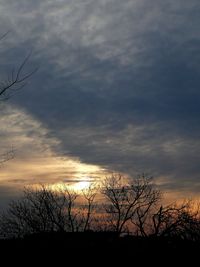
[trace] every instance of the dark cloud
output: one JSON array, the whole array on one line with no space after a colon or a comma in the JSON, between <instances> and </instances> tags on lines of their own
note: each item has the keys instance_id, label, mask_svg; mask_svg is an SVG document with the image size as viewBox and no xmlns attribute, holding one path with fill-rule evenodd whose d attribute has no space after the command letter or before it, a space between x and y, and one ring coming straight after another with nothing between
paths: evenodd
<instances>
[{"instance_id":1,"label":"dark cloud","mask_svg":"<svg viewBox=\"0 0 200 267\"><path fill-rule=\"evenodd\" d=\"M111 170L133 174L143 171L148 172L157 177L165 177L171 189L178 187L182 190L182 184L195 191L199 182L199 156L200 144L199 140L200 128L199 120L200 114L200 70L200 55L199 13L200 9L199 0L183 1L177 0L157 1L137 0L111 1L60 1L56 3L50 0L40 1L1 1L2 10L0 22L5 24L5 29L12 29L12 35L5 40L6 46L2 46L2 68L8 70L12 63L18 62L29 50L33 49L32 66L40 65L40 69L26 88L12 99L15 104L23 107L48 128L48 138L57 138L60 142L59 147L52 147L58 155L69 155L79 157L83 162L99 165Z\"/></svg>"}]
</instances>

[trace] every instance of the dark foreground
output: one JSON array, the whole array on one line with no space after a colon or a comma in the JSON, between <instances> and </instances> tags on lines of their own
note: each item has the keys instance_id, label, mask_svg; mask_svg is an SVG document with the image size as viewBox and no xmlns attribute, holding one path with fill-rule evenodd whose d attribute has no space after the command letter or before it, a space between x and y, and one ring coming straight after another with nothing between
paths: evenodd
<instances>
[{"instance_id":1,"label":"dark foreground","mask_svg":"<svg viewBox=\"0 0 200 267\"><path fill-rule=\"evenodd\" d=\"M178 267L187 263L191 266L197 262L199 265L200 247L200 242L187 241L176 239L142 238L130 236L118 237L113 233L88 232L86 233L70 233L60 234L56 233L40 234L28 236L23 239L0 240L0 247L1 259L5 258L7 262L12 261L17 263L24 262L29 266L33 263L45 263L44 267L49 263L62 264L62 266L71 266L71 263L85 265L105 265L109 264L112 266L118 264L127 264L130 266L146 265L163 266L174 265L176 261Z\"/></svg>"}]
</instances>

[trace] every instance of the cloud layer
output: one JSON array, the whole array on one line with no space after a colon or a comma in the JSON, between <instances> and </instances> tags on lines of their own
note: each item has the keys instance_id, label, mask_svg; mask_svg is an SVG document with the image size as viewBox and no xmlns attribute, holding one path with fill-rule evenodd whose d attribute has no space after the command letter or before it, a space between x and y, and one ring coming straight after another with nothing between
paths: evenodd
<instances>
[{"instance_id":1,"label":"cloud layer","mask_svg":"<svg viewBox=\"0 0 200 267\"><path fill-rule=\"evenodd\" d=\"M75 157L62 155L60 152L59 156L54 152L54 148L58 148L60 145L59 139L48 137L48 129L46 128L32 116L20 108L8 105L1 105L1 114L0 123L1 127L0 132L0 145L2 151L6 151L13 146L14 150L14 159L7 161L1 165L0 174L0 187L17 189L22 188L27 185L42 183L46 183L75 182L82 180L99 179L104 174L104 170L95 165L82 163L79 158Z\"/></svg>"},{"instance_id":2,"label":"cloud layer","mask_svg":"<svg viewBox=\"0 0 200 267\"><path fill-rule=\"evenodd\" d=\"M199 0L184 1L178 0L154 1L142 0L105 0L100 1L94 0L24 1L0 0L0 24L4 25L5 31L10 30L11 34L3 41L0 49L2 73L7 73L13 64L18 64L29 51L33 50L31 65L27 66L27 70L35 66L40 66L40 70L31 80L28 86L11 100L15 105L22 107L48 130L45 134L48 141L57 140L52 149L56 155L75 157L87 164L94 164L112 171L119 171L132 175L141 172L148 172L162 182L165 190L176 190L196 193L200 190L199 167L200 143L199 139L200 97L200 65ZM37 133L37 125L32 126Z\"/></svg>"}]
</instances>

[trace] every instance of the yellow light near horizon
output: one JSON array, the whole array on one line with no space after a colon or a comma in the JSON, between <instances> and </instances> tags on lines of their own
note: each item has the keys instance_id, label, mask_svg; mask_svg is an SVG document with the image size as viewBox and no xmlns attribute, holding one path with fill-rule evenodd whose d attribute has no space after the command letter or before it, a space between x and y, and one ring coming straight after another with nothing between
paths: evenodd
<instances>
[{"instance_id":1,"label":"yellow light near horizon","mask_svg":"<svg viewBox=\"0 0 200 267\"><path fill-rule=\"evenodd\" d=\"M80 191L88 189L90 187L91 183L90 181L84 181L83 179L83 181L68 183L69 184L62 183L58 183L50 185L50 188L55 191L64 190L67 188L68 189L76 192L79 193Z\"/></svg>"},{"instance_id":2,"label":"yellow light near horizon","mask_svg":"<svg viewBox=\"0 0 200 267\"><path fill-rule=\"evenodd\" d=\"M91 182L89 181L79 181L81 182L77 182L72 185L70 185L71 188L76 191L81 191L89 188L91 184Z\"/></svg>"}]
</instances>

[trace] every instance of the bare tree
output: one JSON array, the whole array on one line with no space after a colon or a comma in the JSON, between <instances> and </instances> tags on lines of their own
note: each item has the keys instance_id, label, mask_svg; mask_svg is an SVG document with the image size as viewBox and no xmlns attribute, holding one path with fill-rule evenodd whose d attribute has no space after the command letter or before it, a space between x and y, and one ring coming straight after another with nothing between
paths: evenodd
<instances>
[{"instance_id":1,"label":"bare tree","mask_svg":"<svg viewBox=\"0 0 200 267\"><path fill-rule=\"evenodd\" d=\"M182 239L196 240L200 241L200 217L199 209L195 209L189 201L179 205L157 206L160 199L160 192L155 190L151 179L144 176L139 176L136 180L128 181L123 180L124 177L120 175L113 175L104 181L104 185L101 191L106 199L103 206L94 202L97 191L96 187L91 187L87 190L83 190L82 195L79 195L65 185L53 190L52 187L42 185L36 188L25 188L22 198L11 202L7 211L0 214L0 235L6 237L22 237L33 233L56 232L75 232L92 230L101 231L113 231L119 234L133 230L132 233L145 237L153 236L154 237L178 237Z\"/></svg>"},{"instance_id":2,"label":"bare tree","mask_svg":"<svg viewBox=\"0 0 200 267\"><path fill-rule=\"evenodd\" d=\"M37 68L33 69L33 70L26 73L24 73L24 71L25 67L31 56L31 53L29 53L22 62L17 68L13 68L9 74L8 74L6 79L0 80L0 101L4 101L10 98L15 92L19 90L25 86L27 81L37 70ZM7 152L2 154L0 157L0 163L3 163L13 158L14 156L14 152L12 148L11 150ZM0 41L1 41L7 36L9 32L7 32L0 37Z\"/></svg>"},{"instance_id":3,"label":"bare tree","mask_svg":"<svg viewBox=\"0 0 200 267\"><path fill-rule=\"evenodd\" d=\"M151 182L150 183L147 179L147 183L145 185L145 192L144 194L142 203L139 204L134 215L131 219L131 221L136 228L135 230L136 234L145 237L149 235L149 218L157 207L159 202L161 199L161 193L159 190L155 189Z\"/></svg>"},{"instance_id":4,"label":"bare tree","mask_svg":"<svg viewBox=\"0 0 200 267\"><path fill-rule=\"evenodd\" d=\"M69 190L67 186L64 186L64 189L61 189L60 194L62 194L64 196L65 200L66 207L65 207L67 218L66 222L68 230L72 232L74 232L78 230L77 215L77 214L74 209L75 209L75 202L78 196L78 195L75 191L71 190Z\"/></svg>"},{"instance_id":5,"label":"bare tree","mask_svg":"<svg viewBox=\"0 0 200 267\"><path fill-rule=\"evenodd\" d=\"M94 203L95 197L97 193L97 187L93 184L91 184L87 189L83 189L79 195L78 193L73 190L69 190L67 186L64 186L62 190L64 190L64 194L67 195L68 204L67 207L68 220L65 222L68 222L68 231L75 232L86 231L91 230L92 226L92 222L94 221L95 204Z\"/></svg>"},{"instance_id":6,"label":"bare tree","mask_svg":"<svg viewBox=\"0 0 200 267\"><path fill-rule=\"evenodd\" d=\"M194 208L194 204L190 201L186 201L180 205L173 204L166 206L160 206L156 213L152 214L152 230L151 235L156 236L166 237L177 236L183 239L188 239L193 240L197 239L200 240L200 225L199 210L199 206Z\"/></svg>"},{"instance_id":7,"label":"bare tree","mask_svg":"<svg viewBox=\"0 0 200 267\"><path fill-rule=\"evenodd\" d=\"M45 232L54 231L60 231L64 230L65 224L65 216L63 210L66 205L66 200L65 196L53 191L42 185L39 189L34 189L25 188L23 196L20 200L11 202L7 211L2 214L0 218L0 228L2 234L22 236L26 234Z\"/></svg>"},{"instance_id":8,"label":"bare tree","mask_svg":"<svg viewBox=\"0 0 200 267\"><path fill-rule=\"evenodd\" d=\"M111 224L114 230L119 234L127 228L128 230L128 224L134 221L135 216L139 214L140 221L139 222L141 231L142 231L144 218L147 213L152 205L157 202L160 196L159 191L152 189L152 179L147 177L144 175L140 176L136 179L126 182L124 177L120 174L114 174L110 177L106 178L103 185L102 193L106 198L107 202L105 205L105 209Z\"/></svg>"},{"instance_id":9,"label":"bare tree","mask_svg":"<svg viewBox=\"0 0 200 267\"><path fill-rule=\"evenodd\" d=\"M29 60L31 56L31 53L29 53L22 62L17 68L13 68L9 74L7 75L7 79L1 80L0 85L0 100L6 100L12 96L14 92L15 92L22 88L26 85L27 80L37 71L37 68L36 68L31 71L27 73L24 73L24 68L25 70L26 65ZM6 37L9 32L7 32L0 37L0 41L1 41Z\"/></svg>"},{"instance_id":10,"label":"bare tree","mask_svg":"<svg viewBox=\"0 0 200 267\"><path fill-rule=\"evenodd\" d=\"M66 205L67 199L65 195L55 191L53 191L47 186L41 185L39 189L25 189L24 193L24 197L28 202L29 206L31 209L33 214L35 214L37 218L41 221L40 225L41 223L43 230L41 231L56 231L54 230L63 231L65 230L65 220L63 211Z\"/></svg>"},{"instance_id":11,"label":"bare tree","mask_svg":"<svg viewBox=\"0 0 200 267\"><path fill-rule=\"evenodd\" d=\"M23 196L20 200L11 202L7 211L1 214L0 219L0 230L1 234L17 236L23 236L26 234L46 232L54 232L52 231L61 232L72 232L79 231L83 225L86 230L89 226L92 208L92 195L87 195L90 206L87 210L89 211L85 219L84 224L80 219L80 210L78 204L76 204L76 200L78 196L78 194L64 185L56 190L52 190L49 186L42 185L39 187L34 189L32 188L24 188Z\"/></svg>"},{"instance_id":12,"label":"bare tree","mask_svg":"<svg viewBox=\"0 0 200 267\"><path fill-rule=\"evenodd\" d=\"M97 194L97 186L95 184L91 184L87 189L82 190L83 196L86 201L85 210L86 208L86 215L84 219L83 231L86 231L91 229L91 222L92 214L94 211L95 206L94 203L95 198Z\"/></svg>"}]
</instances>

